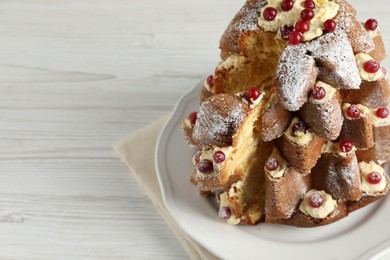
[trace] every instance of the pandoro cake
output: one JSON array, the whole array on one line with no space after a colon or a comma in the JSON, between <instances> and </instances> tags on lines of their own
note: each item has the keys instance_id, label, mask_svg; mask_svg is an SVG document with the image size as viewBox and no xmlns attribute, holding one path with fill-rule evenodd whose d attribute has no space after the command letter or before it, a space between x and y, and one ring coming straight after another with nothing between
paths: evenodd
<instances>
[{"instance_id":1,"label":"pandoro cake","mask_svg":"<svg viewBox=\"0 0 390 260\"><path fill-rule=\"evenodd\" d=\"M190 113L182 122L182 131L186 142L197 150L192 159L193 170L189 169L190 180L195 186L201 196L214 196L219 204L216 214L229 224L254 225L263 222L301 227L314 227L330 224L365 206L386 196L390 189L389 177L384 168L390 159L390 120L388 110L390 95L387 71L381 64L386 54L377 19L371 18L363 22L356 19L356 11L346 0L248 0L232 20L220 39L221 59L214 72L206 78L199 94L199 109Z\"/></svg>"}]
</instances>

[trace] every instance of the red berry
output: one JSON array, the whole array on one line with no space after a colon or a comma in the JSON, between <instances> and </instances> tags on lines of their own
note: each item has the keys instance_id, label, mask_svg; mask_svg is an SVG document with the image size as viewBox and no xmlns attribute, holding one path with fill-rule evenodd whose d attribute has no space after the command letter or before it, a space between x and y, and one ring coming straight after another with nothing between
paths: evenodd
<instances>
[{"instance_id":1,"label":"red berry","mask_svg":"<svg viewBox=\"0 0 390 260\"><path fill-rule=\"evenodd\" d=\"M382 118L383 118L383 119L388 117L388 109L386 108L379 108L378 110L377 108L376 115L377 117Z\"/></svg>"},{"instance_id":2,"label":"red berry","mask_svg":"<svg viewBox=\"0 0 390 260\"><path fill-rule=\"evenodd\" d=\"M304 7L310 9L315 9L316 5L314 1L312 0L306 0L303 4Z\"/></svg>"},{"instance_id":3,"label":"red berry","mask_svg":"<svg viewBox=\"0 0 390 260\"><path fill-rule=\"evenodd\" d=\"M327 32L332 32L336 29L336 25L337 25L335 21L333 19L329 19L325 21L324 24L324 30Z\"/></svg>"},{"instance_id":4,"label":"red berry","mask_svg":"<svg viewBox=\"0 0 390 260\"><path fill-rule=\"evenodd\" d=\"M298 133L302 133L305 134L307 130L306 124L304 122L300 121L300 122L295 123L292 128L292 131L294 136L298 136Z\"/></svg>"},{"instance_id":5,"label":"red berry","mask_svg":"<svg viewBox=\"0 0 390 260\"><path fill-rule=\"evenodd\" d=\"M228 207L223 207L221 208L220 208L218 213L219 217L225 220L229 219L231 216L231 209Z\"/></svg>"},{"instance_id":6,"label":"red berry","mask_svg":"<svg viewBox=\"0 0 390 260\"><path fill-rule=\"evenodd\" d=\"M265 168L269 171L274 171L278 169L279 168L279 164L277 160L273 159L270 160L266 163Z\"/></svg>"},{"instance_id":7,"label":"red berry","mask_svg":"<svg viewBox=\"0 0 390 260\"><path fill-rule=\"evenodd\" d=\"M202 153L203 152L199 151L195 154L195 163L199 163L200 159L200 157Z\"/></svg>"},{"instance_id":8,"label":"red berry","mask_svg":"<svg viewBox=\"0 0 390 260\"><path fill-rule=\"evenodd\" d=\"M375 172L371 172L367 177L367 182L371 183L369 184L375 184L373 185L380 183L382 179L381 173L373 171Z\"/></svg>"},{"instance_id":9,"label":"red berry","mask_svg":"<svg viewBox=\"0 0 390 260\"><path fill-rule=\"evenodd\" d=\"M342 152L346 153L350 152L353 148L352 142L350 140L344 139L346 140L341 140L339 144L339 147Z\"/></svg>"},{"instance_id":10,"label":"red berry","mask_svg":"<svg viewBox=\"0 0 390 260\"><path fill-rule=\"evenodd\" d=\"M289 11L293 8L294 4L294 1L292 0L283 0L281 3L281 9L284 11Z\"/></svg>"},{"instance_id":11,"label":"red berry","mask_svg":"<svg viewBox=\"0 0 390 260\"><path fill-rule=\"evenodd\" d=\"M365 62L363 66L364 66L364 70L369 73L376 73L380 68L380 64L375 60L370 60L366 62Z\"/></svg>"},{"instance_id":12,"label":"red berry","mask_svg":"<svg viewBox=\"0 0 390 260\"><path fill-rule=\"evenodd\" d=\"M226 156L225 155L222 151L218 151L214 153L213 158L216 163L223 163L221 162L225 161Z\"/></svg>"},{"instance_id":13,"label":"red berry","mask_svg":"<svg viewBox=\"0 0 390 260\"><path fill-rule=\"evenodd\" d=\"M289 35L289 43L292 45L297 45L302 42L302 37L301 33L300 33L296 31L292 31Z\"/></svg>"},{"instance_id":14,"label":"red berry","mask_svg":"<svg viewBox=\"0 0 390 260\"><path fill-rule=\"evenodd\" d=\"M280 30L281 38L286 40L290 38L289 37L290 33L294 30L294 27L292 26L285 25L280 28Z\"/></svg>"},{"instance_id":15,"label":"red berry","mask_svg":"<svg viewBox=\"0 0 390 260\"><path fill-rule=\"evenodd\" d=\"M319 100L323 99L326 95L326 91L323 87L319 86L316 86L313 91L312 93L312 97L317 100Z\"/></svg>"},{"instance_id":16,"label":"red berry","mask_svg":"<svg viewBox=\"0 0 390 260\"><path fill-rule=\"evenodd\" d=\"M246 96L247 94L248 99L252 99L253 101L257 99L258 99L261 94L261 92L257 87L253 87L251 88L246 91Z\"/></svg>"},{"instance_id":17,"label":"red berry","mask_svg":"<svg viewBox=\"0 0 390 260\"><path fill-rule=\"evenodd\" d=\"M205 159L201 159L197 164L197 168L201 173L208 174L213 172L213 162L211 160Z\"/></svg>"},{"instance_id":18,"label":"red berry","mask_svg":"<svg viewBox=\"0 0 390 260\"><path fill-rule=\"evenodd\" d=\"M194 125L196 123L197 117L197 112L191 112L189 115L189 119L192 125Z\"/></svg>"},{"instance_id":19,"label":"red berry","mask_svg":"<svg viewBox=\"0 0 390 260\"><path fill-rule=\"evenodd\" d=\"M301 20L297 22L295 26L295 31L297 31L303 34L308 31L309 31L310 27L310 26L309 22L302 20Z\"/></svg>"},{"instance_id":20,"label":"red berry","mask_svg":"<svg viewBox=\"0 0 390 260\"><path fill-rule=\"evenodd\" d=\"M277 10L276 9L272 7L270 7L266 8L263 12L263 16L266 21L271 21L275 19L277 14Z\"/></svg>"},{"instance_id":21,"label":"red berry","mask_svg":"<svg viewBox=\"0 0 390 260\"><path fill-rule=\"evenodd\" d=\"M313 193L309 196L308 201L311 207L312 206L314 208L318 208L322 206L324 202L324 198L321 193L317 192L316 192L314 193Z\"/></svg>"},{"instance_id":22,"label":"red berry","mask_svg":"<svg viewBox=\"0 0 390 260\"><path fill-rule=\"evenodd\" d=\"M211 75L207 77L207 84L211 87L215 86L214 85L214 80L213 75Z\"/></svg>"},{"instance_id":23,"label":"red berry","mask_svg":"<svg viewBox=\"0 0 390 260\"><path fill-rule=\"evenodd\" d=\"M313 19L314 17L314 11L312 9L306 8L303 11L302 9L301 15L301 19L305 21L309 21Z\"/></svg>"},{"instance_id":24,"label":"red berry","mask_svg":"<svg viewBox=\"0 0 390 260\"><path fill-rule=\"evenodd\" d=\"M360 110L358 106L356 105L352 105L348 107L347 112L348 116L354 119L359 118L360 116Z\"/></svg>"},{"instance_id":25,"label":"red berry","mask_svg":"<svg viewBox=\"0 0 390 260\"><path fill-rule=\"evenodd\" d=\"M378 23L376 19L370 18L372 19L368 19L365 23L365 28L368 30L375 31L377 29L378 25Z\"/></svg>"}]
</instances>

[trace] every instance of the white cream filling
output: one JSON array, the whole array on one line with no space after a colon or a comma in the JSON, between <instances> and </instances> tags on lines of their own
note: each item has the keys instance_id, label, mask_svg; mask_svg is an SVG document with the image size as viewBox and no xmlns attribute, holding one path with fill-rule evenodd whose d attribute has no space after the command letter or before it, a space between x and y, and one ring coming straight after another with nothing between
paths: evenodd
<instances>
[{"instance_id":1,"label":"white cream filling","mask_svg":"<svg viewBox=\"0 0 390 260\"><path fill-rule=\"evenodd\" d=\"M275 32L279 30L282 26L286 25L291 26L295 26L295 23L301 20L301 13L304 8L303 3L306 0L296 0L293 7L290 11L285 11L281 10L281 2L284 0L268 0L268 4L261 9L258 21L258 25L263 28L267 31L271 31ZM310 29L303 34L303 41L308 41L317 37L323 34L323 25L326 20L333 18L336 16L339 9L339 5L332 1L324 0L316 0L316 8L313 10L315 15L310 22ZM277 11L277 15L273 21L267 21L264 19L263 12L267 7L274 7Z\"/></svg>"},{"instance_id":2,"label":"white cream filling","mask_svg":"<svg viewBox=\"0 0 390 260\"><path fill-rule=\"evenodd\" d=\"M365 106L360 104L356 104L356 105L359 109L360 110L360 114L359 118L361 117L370 117L370 110ZM350 103L344 103L342 108L344 117L347 119L351 120L358 119L358 118L353 118L349 116L347 111L348 109L351 105Z\"/></svg>"},{"instance_id":3,"label":"white cream filling","mask_svg":"<svg viewBox=\"0 0 390 260\"><path fill-rule=\"evenodd\" d=\"M203 85L206 90L210 92L211 90L210 86L207 81L207 79L205 80Z\"/></svg>"},{"instance_id":4,"label":"white cream filling","mask_svg":"<svg viewBox=\"0 0 390 260\"><path fill-rule=\"evenodd\" d=\"M375 73L370 73L366 72L364 68L364 64L368 61L373 60L373 58L369 55L365 53L360 53L356 55L355 54L356 61L361 79L369 82L376 81L385 77L385 75L382 69L380 69Z\"/></svg>"},{"instance_id":5,"label":"white cream filling","mask_svg":"<svg viewBox=\"0 0 390 260\"><path fill-rule=\"evenodd\" d=\"M327 102L333 98L337 90L330 85L325 83L321 81L317 81L315 85L316 86L323 87L326 93L325 97L323 99L319 100L316 99L311 96L310 95L309 101L314 104L322 104Z\"/></svg>"},{"instance_id":6,"label":"white cream filling","mask_svg":"<svg viewBox=\"0 0 390 260\"><path fill-rule=\"evenodd\" d=\"M287 169L288 165L287 161L282 157L279 151L275 148L274 148L272 153L270 157L267 162L273 159L275 159L278 163L279 167L274 171L272 171L268 170L265 166L265 170L271 177L276 178L282 178L285 173Z\"/></svg>"},{"instance_id":7,"label":"white cream filling","mask_svg":"<svg viewBox=\"0 0 390 260\"><path fill-rule=\"evenodd\" d=\"M378 36L379 34L379 27L377 27L376 30L372 31L373 30L367 30L366 28L367 33L369 34L371 38L374 38ZM365 26L363 23L363 27Z\"/></svg>"},{"instance_id":8,"label":"white cream filling","mask_svg":"<svg viewBox=\"0 0 390 260\"><path fill-rule=\"evenodd\" d=\"M295 117L291 122L289 127L288 128L284 133L284 134L290 141L295 143L301 146L305 146L306 145L314 138L314 134L308 129L307 128L306 133L303 133L298 136L295 136L291 133L293 133L292 127L293 129L294 124L298 123L300 121L299 118Z\"/></svg>"},{"instance_id":9,"label":"white cream filling","mask_svg":"<svg viewBox=\"0 0 390 260\"><path fill-rule=\"evenodd\" d=\"M197 167L196 168L196 163L195 158L196 154L192 157L192 162L195 167L196 171L195 175L197 179L203 180L212 176L215 175L215 172L220 170L225 161L226 161L232 152L234 147L230 146L226 147L220 147L214 146L210 149L201 151L201 155L199 156L199 160L207 159L213 162L213 168L214 168L213 172L205 174L199 171ZM214 153L218 151L222 151L225 155L225 159L224 161L220 163L216 163L214 160Z\"/></svg>"},{"instance_id":10,"label":"white cream filling","mask_svg":"<svg viewBox=\"0 0 390 260\"><path fill-rule=\"evenodd\" d=\"M382 192L386 187L386 179L384 175L384 169L373 161L370 161L369 163L362 161L364 162L359 162L359 168L361 176L361 188L362 192L368 195L375 195L378 193ZM379 173L382 177L380 182L377 184L372 184L367 181L367 178L371 172L375 172L374 171Z\"/></svg>"},{"instance_id":11,"label":"white cream filling","mask_svg":"<svg viewBox=\"0 0 390 260\"><path fill-rule=\"evenodd\" d=\"M376 127L380 126L389 125L390 123L390 114L389 116L385 118L381 118L377 116L376 117L376 113L377 109L371 109L370 111L371 121L375 128Z\"/></svg>"},{"instance_id":12,"label":"white cream filling","mask_svg":"<svg viewBox=\"0 0 390 260\"><path fill-rule=\"evenodd\" d=\"M235 217L233 209L228 202L227 195L227 194L228 193L224 192L220 194L220 204L219 208L222 209L220 208L226 207L230 208L231 212L231 216L226 220L227 223L232 225L236 225L240 223L240 219Z\"/></svg>"},{"instance_id":13,"label":"white cream filling","mask_svg":"<svg viewBox=\"0 0 390 260\"><path fill-rule=\"evenodd\" d=\"M306 215L313 217L313 218L322 219L329 215L334 210L337 203L330 195L323 191L319 191L314 189L312 189L305 194L304 198L299 207L299 210ZM324 201L323 205L317 208L313 208L309 203L309 198L311 194L315 193L318 192L323 196L324 200Z\"/></svg>"},{"instance_id":14,"label":"white cream filling","mask_svg":"<svg viewBox=\"0 0 390 260\"><path fill-rule=\"evenodd\" d=\"M334 143L330 141L326 141L328 142L324 144L323 153L332 153L337 154L340 156L345 158L346 157L352 153L356 151L356 147L354 145L351 150L352 151L346 152L342 152L342 151L339 146L339 143Z\"/></svg>"}]
</instances>

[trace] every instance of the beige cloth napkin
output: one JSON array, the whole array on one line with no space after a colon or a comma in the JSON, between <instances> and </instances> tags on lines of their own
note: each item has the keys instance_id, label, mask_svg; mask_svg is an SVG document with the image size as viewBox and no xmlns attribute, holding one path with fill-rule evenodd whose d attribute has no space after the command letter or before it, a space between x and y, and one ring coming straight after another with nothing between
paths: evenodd
<instances>
[{"instance_id":1,"label":"beige cloth napkin","mask_svg":"<svg viewBox=\"0 0 390 260\"><path fill-rule=\"evenodd\" d=\"M154 157L156 142L161 129L168 118L168 115L167 115L134 133L123 138L113 145L114 149L133 174L141 187L170 227L177 238L191 258L195 260L202 259L218 259L199 244L183 232L178 226L172 217L166 209L164 205L155 170L155 164L144 158Z\"/></svg>"}]
</instances>

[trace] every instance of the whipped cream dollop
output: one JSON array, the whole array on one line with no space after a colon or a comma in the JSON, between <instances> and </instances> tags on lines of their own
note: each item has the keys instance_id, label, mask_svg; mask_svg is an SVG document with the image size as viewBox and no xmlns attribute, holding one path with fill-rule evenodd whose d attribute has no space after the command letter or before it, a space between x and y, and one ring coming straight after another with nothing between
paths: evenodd
<instances>
[{"instance_id":1,"label":"whipped cream dollop","mask_svg":"<svg viewBox=\"0 0 390 260\"><path fill-rule=\"evenodd\" d=\"M318 190L312 189L305 194L304 198L299 207L299 210L306 215L310 216L314 218L322 219L328 216L334 210L337 203L331 196L324 191L320 191ZM323 198L323 203L320 207L316 208L315 208L310 205L309 200L310 196L315 193L319 193Z\"/></svg>"},{"instance_id":2,"label":"whipped cream dollop","mask_svg":"<svg viewBox=\"0 0 390 260\"><path fill-rule=\"evenodd\" d=\"M197 179L203 180L212 177L214 177L217 172L219 172L224 162L218 163L215 162L213 157L215 152L220 151L224 153L225 157L225 161L226 161L233 150L232 146L225 147L221 147L213 146L212 148L207 150L205 149L201 150L201 155L199 156L199 160L207 159L213 162L213 172L209 173L206 174L201 172L197 167L194 168L197 170L196 171L195 175ZM192 159L192 161L193 165L196 166L196 159L195 160L196 155L194 155Z\"/></svg>"},{"instance_id":3,"label":"whipped cream dollop","mask_svg":"<svg viewBox=\"0 0 390 260\"><path fill-rule=\"evenodd\" d=\"M314 104L322 104L327 102L333 98L337 90L330 85L325 83L321 81L317 81L315 85L317 87L323 87L325 91L326 94L324 98L322 99L316 100L318 99L313 98L313 96L310 96L309 101Z\"/></svg>"},{"instance_id":4,"label":"whipped cream dollop","mask_svg":"<svg viewBox=\"0 0 390 260\"><path fill-rule=\"evenodd\" d=\"M370 110L371 114L371 121L372 123L375 127L389 125L390 123L390 117L388 116L385 118L381 118L376 115L377 111L377 109L372 109Z\"/></svg>"},{"instance_id":5,"label":"whipped cream dollop","mask_svg":"<svg viewBox=\"0 0 390 260\"><path fill-rule=\"evenodd\" d=\"M360 104L356 104L355 106L357 106L360 112L360 116L358 117L370 117L370 113L371 115L369 108L365 106ZM348 114L348 108L353 104L348 103L344 103L342 107L344 117L347 119L352 120L356 119L351 117Z\"/></svg>"},{"instance_id":6,"label":"whipped cream dollop","mask_svg":"<svg viewBox=\"0 0 390 260\"><path fill-rule=\"evenodd\" d=\"M296 0L292 9L288 11L283 11L281 8L281 4L283 0L268 0L268 3L260 11L260 15L258 21L258 25L266 31L270 31L274 32L279 31L280 28L286 25L289 26L295 26L296 22L301 21L301 12L305 9L303 5L305 0ZM323 34L323 25L326 20L334 18L336 16L339 9L339 5L333 1L327 0L315 0L316 7L313 9L314 13L314 18L309 21L310 27L309 31L305 32L303 35L303 41L308 41L313 39ZM263 11L269 7L274 7L277 11L277 15L274 20L270 21L265 20L263 16Z\"/></svg>"},{"instance_id":7,"label":"whipped cream dollop","mask_svg":"<svg viewBox=\"0 0 390 260\"><path fill-rule=\"evenodd\" d=\"M296 117L292 119L292 120L289 127L288 128L284 133L284 134L288 140L289 139L292 143L293 142L301 146L304 146L308 144L314 137L314 135L310 129L306 129L306 131L304 132L300 132L299 134L295 135L293 135L293 128L295 124L301 122L301 120L297 117Z\"/></svg>"},{"instance_id":8,"label":"whipped cream dollop","mask_svg":"<svg viewBox=\"0 0 390 260\"><path fill-rule=\"evenodd\" d=\"M375 195L378 193L382 192L386 187L386 179L384 175L385 174L384 169L373 161L367 162L361 161L363 162L359 162L359 168L361 176L362 183L361 185L361 189L365 194L370 195ZM376 172L376 173L380 174L381 178L380 182L376 184L373 184L367 181L368 177L372 172Z\"/></svg>"},{"instance_id":9,"label":"whipped cream dollop","mask_svg":"<svg viewBox=\"0 0 390 260\"><path fill-rule=\"evenodd\" d=\"M275 160L277 163L278 167L274 170L269 170L266 165L265 167L265 171L273 178L279 178L283 177L286 171L288 166L288 162L282 157L278 149L274 148L272 153L270 157L267 161L266 164L273 160Z\"/></svg>"},{"instance_id":10,"label":"whipped cream dollop","mask_svg":"<svg viewBox=\"0 0 390 260\"><path fill-rule=\"evenodd\" d=\"M327 141L324 145L324 147L322 153L333 153L339 155L340 157L344 157L344 158L348 156L352 153L353 153L357 150L355 146L352 147L351 151L347 152L343 152L340 148L340 143L336 143L329 141Z\"/></svg>"},{"instance_id":11,"label":"whipped cream dollop","mask_svg":"<svg viewBox=\"0 0 390 260\"><path fill-rule=\"evenodd\" d=\"M355 57L360 76L362 80L369 81L369 82L376 81L385 77L385 72L381 69L374 73L370 73L368 72L364 69L364 65L367 61L374 60L369 54L364 53L360 53L356 55L355 56Z\"/></svg>"},{"instance_id":12,"label":"whipped cream dollop","mask_svg":"<svg viewBox=\"0 0 390 260\"><path fill-rule=\"evenodd\" d=\"M225 220L228 224L235 225L236 225L240 223L240 219L235 217L235 215L233 209L234 207L231 206L228 201L227 196L227 192L224 192L219 195L220 200L220 204L219 206L220 210L225 207L229 208L231 212L231 213Z\"/></svg>"}]
</instances>

